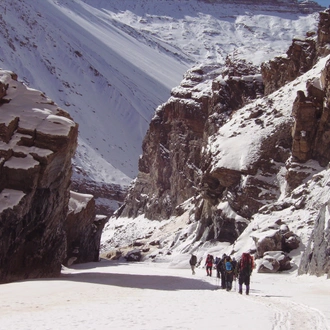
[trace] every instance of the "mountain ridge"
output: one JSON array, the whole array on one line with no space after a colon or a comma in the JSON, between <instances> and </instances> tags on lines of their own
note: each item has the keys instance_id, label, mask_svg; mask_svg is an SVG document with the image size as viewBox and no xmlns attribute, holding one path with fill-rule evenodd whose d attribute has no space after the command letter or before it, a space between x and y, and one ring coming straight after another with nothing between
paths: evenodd
<instances>
[{"instance_id":1,"label":"mountain ridge","mask_svg":"<svg viewBox=\"0 0 330 330\"><path fill-rule=\"evenodd\" d=\"M254 53L253 60L259 62L265 56L269 58L285 49L284 44L291 41L290 34L303 34L315 24L315 17L300 14L298 7L289 8L289 13L278 12L282 7L266 6L260 7L245 5L241 8L231 4L212 4L199 1L180 2L168 1L144 1L138 2L124 1L114 4L107 1L37 1L26 3L16 0L8 4L0 4L2 10L1 21L3 28L0 36L3 46L0 52L0 59L3 67L16 72L27 85L43 91L69 112L80 127L78 150L74 161L75 169L73 178L77 187L83 187L85 181L90 193L107 183L110 191L118 185L125 190L137 173L137 167L143 138L156 108L168 98L173 87L178 85L186 71L197 62L223 63L228 53L236 52L238 57ZM119 205L121 201L111 200L107 203Z\"/></svg>"}]
</instances>

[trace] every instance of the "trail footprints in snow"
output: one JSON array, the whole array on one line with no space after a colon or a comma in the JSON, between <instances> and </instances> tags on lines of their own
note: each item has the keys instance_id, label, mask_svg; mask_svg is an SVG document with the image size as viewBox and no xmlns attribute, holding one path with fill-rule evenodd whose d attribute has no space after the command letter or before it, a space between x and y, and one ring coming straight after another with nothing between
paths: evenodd
<instances>
[{"instance_id":1,"label":"trail footprints in snow","mask_svg":"<svg viewBox=\"0 0 330 330\"><path fill-rule=\"evenodd\" d=\"M272 330L295 330L297 329L302 330L306 329L307 330L329 330L327 323L324 316L317 310L309 307L305 305L296 303L285 299L276 297L268 296L250 295L251 299L256 300L261 303L266 305L274 311L274 321L273 325Z\"/></svg>"}]
</instances>

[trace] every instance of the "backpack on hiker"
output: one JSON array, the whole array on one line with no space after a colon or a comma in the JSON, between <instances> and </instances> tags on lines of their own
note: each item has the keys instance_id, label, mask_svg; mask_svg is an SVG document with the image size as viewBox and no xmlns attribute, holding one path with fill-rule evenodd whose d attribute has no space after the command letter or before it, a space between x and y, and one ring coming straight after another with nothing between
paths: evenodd
<instances>
[{"instance_id":1,"label":"backpack on hiker","mask_svg":"<svg viewBox=\"0 0 330 330\"><path fill-rule=\"evenodd\" d=\"M239 271L241 272L245 272L246 273L251 274L254 267L254 261L252 256L248 253L243 253L242 256L240 263L240 267Z\"/></svg>"},{"instance_id":2,"label":"backpack on hiker","mask_svg":"<svg viewBox=\"0 0 330 330\"><path fill-rule=\"evenodd\" d=\"M206 264L208 267L212 267L213 266L213 262L214 260L213 255L208 255L206 260Z\"/></svg>"},{"instance_id":3,"label":"backpack on hiker","mask_svg":"<svg viewBox=\"0 0 330 330\"><path fill-rule=\"evenodd\" d=\"M231 272L232 270L232 263L230 261L226 261L225 266L225 268L227 272Z\"/></svg>"},{"instance_id":4,"label":"backpack on hiker","mask_svg":"<svg viewBox=\"0 0 330 330\"><path fill-rule=\"evenodd\" d=\"M190 259L190 265L196 265L197 263L197 257L194 255L192 255Z\"/></svg>"}]
</instances>

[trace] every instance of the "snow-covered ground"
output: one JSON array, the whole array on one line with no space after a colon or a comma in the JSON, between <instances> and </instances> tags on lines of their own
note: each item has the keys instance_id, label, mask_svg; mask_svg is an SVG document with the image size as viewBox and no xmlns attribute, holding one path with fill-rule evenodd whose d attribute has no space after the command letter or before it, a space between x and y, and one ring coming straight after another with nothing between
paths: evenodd
<instances>
[{"instance_id":1,"label":"snow-covered ground","mask_svg":"<svg viewBox=\"0 0 330 330\"><path fill-rule=\"evenodd\" d=\"M214 329L307 330L328 330L330 322L330 282L324 278L305 276L296 277L292 274L253 274L251 278L251 292L249 296L237 294L238 285L234 283L232 292L219 289L219 282L215 276L207 277L204 268L198 268L195 276L191 274L187 259L185 268L173 268L171 264L137 263L124 263L103 260L99 263L90 263L64 269L61 277L57 279L33 280L0 285L0 330L71 329L94 330L119 329L149 330L182 329Z\"/></svg>"}]
</instances>

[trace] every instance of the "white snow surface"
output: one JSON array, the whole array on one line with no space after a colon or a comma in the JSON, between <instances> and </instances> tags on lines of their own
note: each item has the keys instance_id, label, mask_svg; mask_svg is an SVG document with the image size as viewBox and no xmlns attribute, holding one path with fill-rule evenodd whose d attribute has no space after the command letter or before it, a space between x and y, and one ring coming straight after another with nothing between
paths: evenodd
<instances>
[{"instance_id":1,"label":"white snow surface","mask_svg":"<svg viewBox=\"0 0 330 330\"><path fill-rule=\"evenodd\" d=\"M169 98L171 89L179 84L186 70L199 63L223 64L227 55L232 53L258 64L286 51L293 37L304 35L306 31L316 30L318 14L303 15L276 5L267 5L262 8L254 5L217 4L194 0L187 1L161 0L112 1L102 0L44 0L24 1L0 2L2 32L0 36L0 64L4 69L16 72L21 80L30 86L44 92L61 107L68 111L79 126L79 143L75 164L83 170L75 173L76 179L88 177L95 182L116 183L126 187L135 176L143 138L156 108Z\"/></svg>"},{"instance_id":2,"label":"white snow surface","mask_svg":"<svg viewBox=\"0 0 330 330\"><path fill-rule=\"evenodd\" d=\"M214 273L212 277L207 277L203 267L196 268L196 275L191 275L188 262L189 257L185 256L182 268L169 264L137 263L128 264L120 261L102 260L98 263L89 263L63 269L61 277L56 279L32 280L0 285L0 330L68 329L94 330L119 329L149 330L182 329L190 330L209 329L226 329L322 330L328 330L330 318L329 302L330 294L330 280L306 276L297 277L291 274L261 274L253 273L251 277L251 291L249 296L238 294L238 283L234 282L232 291L219 290L219 282Z\"/></svg>"}]
</instances>

